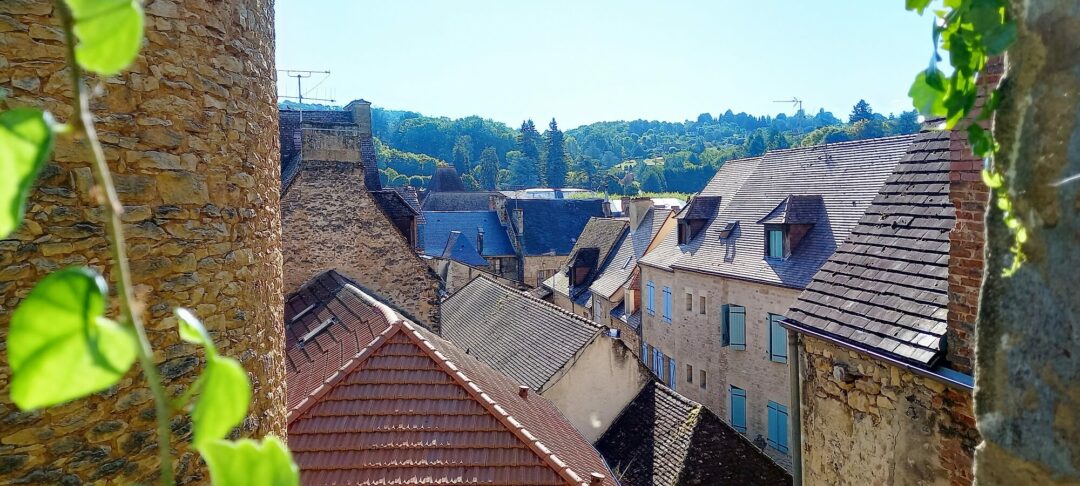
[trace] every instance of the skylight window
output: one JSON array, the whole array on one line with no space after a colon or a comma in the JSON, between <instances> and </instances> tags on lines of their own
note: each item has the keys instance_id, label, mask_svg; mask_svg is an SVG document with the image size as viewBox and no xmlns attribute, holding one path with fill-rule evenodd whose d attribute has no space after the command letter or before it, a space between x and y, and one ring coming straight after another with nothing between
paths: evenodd
<instances>
[{"instance_id":1,"label":"skylight window","mask_svg":"<svg viewBox=\"0 0 1080 486\"><path fill-rule=\"evenodd\" d=\"M326 329L335 322L335 318L329 318L324 321L316 327L308 332L304 336L299 339L299 344L304 344L315 338L319 334Z\"/></svg>"}]
</instances>

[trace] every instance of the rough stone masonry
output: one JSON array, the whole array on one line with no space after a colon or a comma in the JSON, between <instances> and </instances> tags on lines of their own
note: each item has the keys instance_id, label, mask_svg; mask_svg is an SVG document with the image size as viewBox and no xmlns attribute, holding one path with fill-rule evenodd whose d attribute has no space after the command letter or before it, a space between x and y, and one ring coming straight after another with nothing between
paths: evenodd
<instances>
[{"instance_id":1,"label":"rough stone masonry","mask_svg":"<svg viewBox=\"0 0 1080 486\"><path fill-rule=\"evenodd\" d=\"M278 139L274 83L273 6L271 0L147 0L146 37L140 57L128 71L113 77L88 81L101 92L91 103L125 209L124 220L138 293L144 295L146 319L158 362L172 392L183 390L202 368L203 354L194 347L178 341L172 307L188 306L202 318L224 353L240 359L255 387L253 405L240 435L284 434L285 417L280 236ZM8 398L9 367L0 364L0 484L62 484L151 482L157 469L153 403L136 366L121 383L105 393L60 406L29 413L19 412ZM0 340L5 340L11 312L37 281L53 270L72 265L87 265L108 275L111 264L103 231L103 213L87 195L93 183L86 147L61 139L31 198L24 226L7 240L0 240ZM62 37L49 0L4 0L0 2L0 85L9 106L42 106L66 121L71 115ZM188 450L190 423L174 419L176 465L181 482L198 483L207 481L200 458Z\"/></svg>"}]
</instances>

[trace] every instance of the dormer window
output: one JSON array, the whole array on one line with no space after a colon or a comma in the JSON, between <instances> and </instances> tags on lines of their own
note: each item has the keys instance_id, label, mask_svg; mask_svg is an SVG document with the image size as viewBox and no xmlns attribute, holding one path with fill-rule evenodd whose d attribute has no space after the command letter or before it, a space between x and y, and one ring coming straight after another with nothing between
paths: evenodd
<instances>
[{"instance_id":1,"label":"dormer window","mask_svg":"<svg viewBox=\"0 0 1080 486\"><path fill-rule=\"evenodd\" d=\"M815 195L792 195L783 200L767 215L757 222L764 226L764 257L768 260L781 261L791 257L803 239L808 234L815 224L825 213L825 208L821 196Z\"/></svg>"},{"instance_id":2,"label":"dormer window","mask_svg":"<svg viewBox=\"0 0 1080 486\"><path fill-rule=\"evenodd\" d=\"M720 201L720 196L697 196L691 200L689 204L676 216L678 223L677 230L678 244L682 245L690 243L705 227L711 219L715 219Z\"/></svg>"},{"instance_id":3,"label":"dormer window","mask_svg":"<svg viewBox=\"0 0 1080 486\"><path fill-rule=\"evenodd\" d=\"M781 260L785 258L784 246L785 236L786 232L782 226L777 228L771 228L766 230L766 258Z\"/></svg>"}]
</instances>

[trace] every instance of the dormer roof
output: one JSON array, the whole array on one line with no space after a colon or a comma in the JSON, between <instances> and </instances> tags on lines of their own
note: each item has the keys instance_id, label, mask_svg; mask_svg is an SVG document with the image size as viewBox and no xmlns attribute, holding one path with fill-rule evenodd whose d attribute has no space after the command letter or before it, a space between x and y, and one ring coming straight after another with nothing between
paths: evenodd
<instances>
[{"instance_id":1,"label":"dormer roof","mask_svg":"<svg viewBox=\"0 0 1080 486\"><path fill-rule=\"evenodd\" d=\"M791 195L784 199L767 215L756 223L760 224L814 224L826 213L823 198L819 195Z\"/></svg>"}]
</instances>

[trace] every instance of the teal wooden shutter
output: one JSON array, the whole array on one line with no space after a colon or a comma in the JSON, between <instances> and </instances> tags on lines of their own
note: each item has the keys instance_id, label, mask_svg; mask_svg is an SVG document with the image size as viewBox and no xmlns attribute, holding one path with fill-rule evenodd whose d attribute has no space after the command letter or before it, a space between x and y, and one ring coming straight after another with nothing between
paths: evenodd
<instances>
[{"instance_id":1,"label":"teal wooden shutter","mask_svg":"<svg viewBox=\"0 0 1080 486\"><path fill-rule=\"evenodd\" d=\"M746 432L746 415L745 410L746 398L746 394L745 390L731 385L729 389L731 416L731 426L738 431L744 433Z\"/></svg>"},{"instance_id":2,"label":"teal wooden shutter","mask_svg":"<svg viewBox=\"0 0 1080 486\"><path fill-rule=\"evenodd\" d=\"M783 232L779 230L771 230L768 232L769 236L769 240L768 257L780 259L784 257L783 247Z\"/></svg>"},{"instance_id":3,"label":"teal wooden shutter","mask_svg":"<svg viewBox=\"0 0 1080 486\"><path fill-rule=\"evenodd\" d=\"M775 362L779 362L783 363L787 362L787 346L786 331L779 323L784 317L770 313L767 318L768 322L770 339L769 350L770 359Z\"/></svg>"},{"instance_id":4,"label":"teal wooden shutter","mask_svg":"<svg viewBox=\"0 0 1080 486\"><path fill-rule=\"evenodd\" d=\"M648 345L643 339L642 343L641 352L641 358L642 362L646 365L648 365Z\"/></svg>"},{"instance_id":5,"label":"teal wooden shutter","mask_svg":"<svg viewBox=\"0 0 1080 486\"><path fill-rule=\"evenodd\" d=\"M676 376L676 360L673 358L669 358L669 385L672 390L676 390L676 385L677 381Z\"/></svg>"},{"instance_id":6,"label":"teal wooden shutter","mask_svg":"<svg viewBox=\"0 0 1080 486\"><path fill-rule=\"evenodd\" d=\"M769 401L768 406L768 436L767 441L768 445L780 452L785 453L789 453L788 436L788 412L786 407L775 402Z\"/></svg>"},{"instance_id":7,"label":"teal wooden shutter","mask_svg":"<svg viewBox=\"0 0 1080 486\"><path fill-rule=\"evenodd\" d=\"M733 349L741 350L745 350L746 343L745 322L745 307L732 305L730 308L730 344Z\"/></svg>"}]
</instances>

